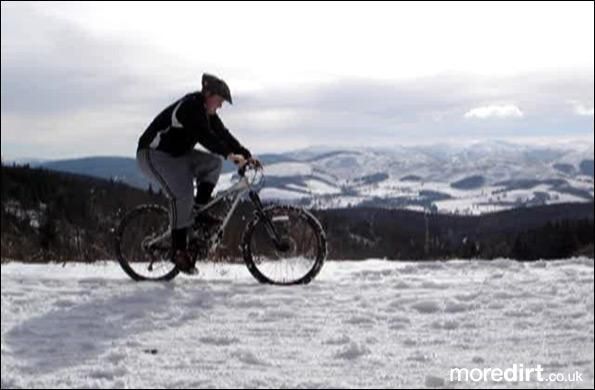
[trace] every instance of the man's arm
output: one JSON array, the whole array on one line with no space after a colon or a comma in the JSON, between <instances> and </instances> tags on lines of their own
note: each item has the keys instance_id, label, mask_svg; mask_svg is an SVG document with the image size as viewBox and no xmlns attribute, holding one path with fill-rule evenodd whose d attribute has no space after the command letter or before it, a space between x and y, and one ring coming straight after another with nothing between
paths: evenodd
<instances>
[{"instance_id":1,"label":"man's arm","mask_svg":"<svg viewBox=\"0 0 595 390\"><path fill-rule=\"evenodd\" d=\"M249 150L242 146L239 142L229 131L223 124L220 118L216 114L211 117L211 125L217 136L221 138L223 142L228 149L230 153L243 155L246 160L251 158L252 156Z\"/></svg>"}]
</instances>

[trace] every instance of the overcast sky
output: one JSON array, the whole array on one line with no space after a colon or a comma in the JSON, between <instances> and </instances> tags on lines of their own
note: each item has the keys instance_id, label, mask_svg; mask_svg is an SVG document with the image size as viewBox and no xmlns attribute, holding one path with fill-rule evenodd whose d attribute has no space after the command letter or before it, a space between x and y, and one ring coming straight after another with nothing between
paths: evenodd
<instances>
[{"instance_id":1,"label":"overcast sky","mask_svg":"<svg viewBox=\"0 0 595 390\"><path fill-rule=\"evenodd\" d=\"M224 107L219 114L232 133L255 153L285 151L314 145L343 146L382 146L498 139L525 142L537 142L582 139L593 143L594 57L594 2L472 4L468 3L325 4L219 3L19 3L1 2L1 118L3 158L58 158L98 155L133 156L140 133L163 108L187 92L199 89L201 73L209 71L229 81L235 105Z\"/></svg>"}]
</instances>

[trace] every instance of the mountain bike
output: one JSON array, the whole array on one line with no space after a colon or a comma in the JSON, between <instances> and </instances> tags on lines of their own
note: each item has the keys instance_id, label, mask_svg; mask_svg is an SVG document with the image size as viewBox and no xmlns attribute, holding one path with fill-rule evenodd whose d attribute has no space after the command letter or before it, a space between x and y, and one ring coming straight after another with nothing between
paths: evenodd
<instances>
[{"instance_id":1,"label":"mountain bike","mask_svg":"<svg viewBox=\"0 0 595 390\"><path fill-rule=\"evenodd\" d=\"M253 207L253 215L245 225L241 237L238 257L242 258L249 271L259 282L280 285L308 284L319 274L327 255L327 243L325 233L318 219L306 209L290 205L270 205L266 207L262 204L259 194L265 183L264 169L246 164L237 170L236 182L227 189L216 194L208 203L193 210L193 223L189 231L188 248L200 270L200 262L208 260L222 244L226 228L239 203L247 194ZM140 281L152 280L157 281L171 280L179 274L179 270L172 261L171 232L169 209L157 204L144 204L133 209L124 216L115 230L115 248L118 260L122 268L133 280ZM216 211L221 222L207 226L200 222L200 213Z\"/></svg>"}]
</instances>

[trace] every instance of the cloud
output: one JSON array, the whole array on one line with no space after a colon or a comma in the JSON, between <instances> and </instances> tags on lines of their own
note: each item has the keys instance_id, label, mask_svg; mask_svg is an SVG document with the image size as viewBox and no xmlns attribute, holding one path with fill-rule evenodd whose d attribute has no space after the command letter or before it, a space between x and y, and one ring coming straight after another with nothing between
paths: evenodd
<instances>
[{"instance_id":1,"label":"cloud","mask_svg":"<svg viewBox=\"0 0 595 390\"><path fill-rule=\"evenodd\" d=\"M90 154L132 154L139 134L143 131L154 115L188 89L198 86L200 78L178 63L175 58L145 44L126 39L95 35L68 21L43 15L36 7L11 7L6 13L3 2L2 15L1 119L3 154L54 157Z\"/></svg>"},{"instance_id":2,"label":"cloud","mask_svg":"<svg viewBox=\"0 0 595 390\"><path fill-rule=\"evenodd\" d=\"M570 101L570 104L572 104L574 111L575 114L581 116L589 116L593 117L594 115L594 108L592 103L590 104L590 108L589 106L584 104L577 101Z\"/></svg>"},{"instance_id":3,"label":"cloud","mask_svg":"<svg viewBox=\"0 0 595 390\"><path fill-rule=\"evenodd\" d=\"M463 72L448 72L406 79L379 79L377 74L357 77L334 74L330 77L269 83L249 60L230 66L224 63L188 61L154 47L151 41L132 34L99 34L70 21L40 13L41 7L7 8L2 4L2 83L1 87L2 153L44 157L71 157L88 154L108 154L133 155L139 135L159 111L184 94L196 89L202 71L220 72L230 82L234 100L234 106L225 106L221 113L222 119L239 140L257 153L286 150L317 144L338 146L379 145L385 146L429 140L527 137L592 134L593 67L537 71L506 76L482 75ZM468 120L482 118L520 118L524 120ZM582 102L573 105L569 111L569 101Z\"/></svg>"},{"instance_id":4,"label":"cloud","mask_svg":"<svg viewBox=\"0 0 595 390\"><path fill-rule=\"evenodd\" d=\"M466 112L464 115L465 118L476 118L480 119L497 118L522 118L524 115L522 111L514 104L504 104L500 105L491 105L479 107L474 108Z\"/></svg>"},{"instance_id":5,"label":"cloud","mask_svg":"<svg viewBox=\"0 0 595 390\"><path fill-rule=\"evenodd\" d=\"M123 104L128 106L156 96L154 87L164 94L171 93L170 85L175 83L165 75L158 77L167 82L155 83L156 74L168 66L160 60L160 54L144 44L92 35L73 24L62 20L50 20L33 8L18 9L12 10L14 16L6 26L2 20L2 45L1 92L3 97L1 105L2 113L19 113L26 115L65 113L102 107L113 107L117 109Z\"/></svg>"}]
</instances>

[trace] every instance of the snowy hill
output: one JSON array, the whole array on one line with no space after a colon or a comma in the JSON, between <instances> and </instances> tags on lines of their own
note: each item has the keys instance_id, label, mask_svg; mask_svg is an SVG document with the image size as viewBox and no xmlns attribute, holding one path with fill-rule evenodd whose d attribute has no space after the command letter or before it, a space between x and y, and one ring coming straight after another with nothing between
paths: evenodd
<instances>
[{"instance_id":1,"label":"snowy hill","mask_svg":"<svg viewBox=\"0 0 595 390\"><path fill-rule=\"evenodd\" d=\"M487 141L464 145L401 146L392 148L365 148L342 149L323 147L311 148L278 154L268 154L261 156L266 168L267 182L261 196L267 200L282 200L319 208L332 208L354 206L373 206L437 211L442 213L475 214L519 207L570 202L585 202L593 200L593 145L576 143L558 144L549 146L521 145L498 141ZM146 188L147 182L139 172L133 159L107 157L46 162L41 165L47 168L113 179ZM217 189L223 189L232 182L235 170L231 164L227 163Z\"/></svg>"},{"instance_id":2,"label":"snowy hill","mask_svg":"<svg viewBox=\"0 0 595 390\"><path fill-rule=\"evenodd\" d=\"M105 179L111 179L119 182L123 182L138 188L148 188L149 182L142 174L138 168L135 160L126 157L100 156L98 157L91 157L75 159L48 161L38 164L30 164L33 166L37 166L56 171L92 176Z\"/></svg>"},{"instance_id":3,"label":"snowy hill","mask_svg":"<svg viewBox=\"0 0 595 390\"><path fill-rule=\"evenodd\" d=\"M129 281L116 263L51 265L2 264L1 276L1 388L154 388L159 387L190 388L306 388L369 387L378 388L471 387L474 382L450 383L450 368L509 368L515 363L530 367L541 365L544 374L581 372L583 382L556 383L554 387L593 388L594 347L593 340L593 261L582 257L569 260L525 263L508 260L478 261L391 262L376 260L357 262L328 262L314 284L292 288L279 288L257 284L243 265L199 265L203 275L195 278L181 277L168 284L140 284ZM479 387L543 387L549 385L534 381L515 383L481 382Z\"/></svg>"},{"instance_id":4,"label":"snowy hill","mask_svg":"<svg viewBox=\"0 0 595 390\"><path fill-rule=\"evenodd\" d=\"M391 149L313 150L298 151L286 154L299 163L283 163L267 165L265 173L274 177L263 191L263 198L291 200L320 208L355 206L374 206L407 208L417 210L425 209L447 213L476 214L518 207L569 202L584 202L593 200L593 145L572 144L544 147L519 145L500 142L483 142L461 147L446 145L415 147L400 147ZM228 173L222 177L219 189L229 185L234 173Z\"/></svg>"}]
</instances>

